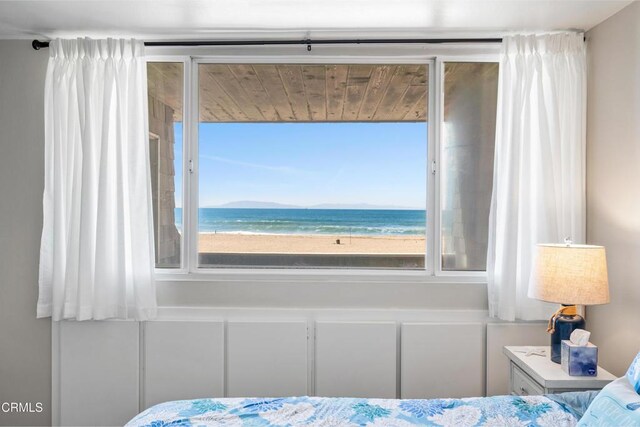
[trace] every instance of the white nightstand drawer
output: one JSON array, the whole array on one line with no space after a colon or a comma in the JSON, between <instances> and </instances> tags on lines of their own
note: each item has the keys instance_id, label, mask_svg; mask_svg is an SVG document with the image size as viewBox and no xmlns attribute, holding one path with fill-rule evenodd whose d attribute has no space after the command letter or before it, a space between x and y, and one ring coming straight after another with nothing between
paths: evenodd
<instances>
[{"instance_id":1,"label":"white nightstand drawer","mask_svg":"<svg viewBox=\"0 0 640 427\"><path fill-rule=\"evenodd\" d=\"M531 378L523 371L514 364L512 362L511 367L511 394L520 395L524 396L529 395L540 395L544 394L544 389Z\"/></svg>"}]
</instances>

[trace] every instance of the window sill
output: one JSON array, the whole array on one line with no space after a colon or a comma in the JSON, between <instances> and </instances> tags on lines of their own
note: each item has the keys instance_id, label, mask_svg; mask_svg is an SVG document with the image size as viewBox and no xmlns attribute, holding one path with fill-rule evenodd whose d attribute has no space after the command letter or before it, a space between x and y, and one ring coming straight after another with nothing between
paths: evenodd
<instances>
[{"instance_id":1,"label":"window sill","mask_svg":"<svg viewBox=\"0 0 640 427\"><path fill-rule=\"evenodd\" d=\"M369 270L359 269L355 270L327 269L245 269L221 268L219 269L206 269L196 272L156 270L156 281L161 282L247 282L260 283L287 282L310 283L334 283L338 282L351 283L382 283L441 284L487 284L486 272L444 272L439 276L425 271L405 270Z\"/></svg>"}]
</instances>

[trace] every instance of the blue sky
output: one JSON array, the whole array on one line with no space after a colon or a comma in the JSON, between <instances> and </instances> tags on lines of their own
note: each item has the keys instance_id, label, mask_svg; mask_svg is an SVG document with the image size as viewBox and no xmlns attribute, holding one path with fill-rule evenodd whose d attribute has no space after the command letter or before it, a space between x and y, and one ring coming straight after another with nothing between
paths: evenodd
<instances>
[{"instance_id":1,"label":"blue sky","mask_svg":"<svg viewBox=\"0 0 640 427\"><path fill-rule=\"evenodd\" d=\"M202 123L199 129L200 207L208 207L241 200L265 201L306 206L325 203L390 205L419 208L425 208L427 127L426 123ZM180 177L182 127L176 124L176 188L180 187Z\"/></svg>"}]
</instances>

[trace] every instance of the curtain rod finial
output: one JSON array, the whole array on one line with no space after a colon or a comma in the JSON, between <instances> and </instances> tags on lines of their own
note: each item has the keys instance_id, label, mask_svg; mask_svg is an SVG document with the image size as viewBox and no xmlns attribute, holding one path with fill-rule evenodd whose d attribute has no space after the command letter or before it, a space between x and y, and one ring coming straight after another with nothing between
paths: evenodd
<instances>
[{"instance_id":1,"label":"curtain rod finial","mask_svg":"<svg viewBox=\"0 0 640 427\"><path fill-rule=\"evenodd\" d=\"M42 42L36 39L34 39L31 44L33 49L36 50L40 50L41 48L45 48L49 47L49 42Z\"/></svg>"}]
</instances>

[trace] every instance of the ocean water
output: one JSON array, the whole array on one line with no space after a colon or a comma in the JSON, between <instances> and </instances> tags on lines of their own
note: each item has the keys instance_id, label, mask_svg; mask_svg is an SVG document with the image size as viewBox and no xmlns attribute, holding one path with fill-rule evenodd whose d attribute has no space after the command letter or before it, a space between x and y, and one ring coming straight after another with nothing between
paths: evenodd
<instances>
[{"instance_id":1,"label":"ocean water","mask_svg":"<svg viewBox=\"0 0 640 427\"><path fill-rule=\"evenodd\" d=\"M390 236L419 235L425 235L426 212L422 210L390 210L322 209L245 209L223 208L200 208L199 213L199 232L210 232L246 234L318 234L341 235L386 235ZM182 217L181 209L176 209L176 224L181 229Z\"/></svg>"}]
</instances>

